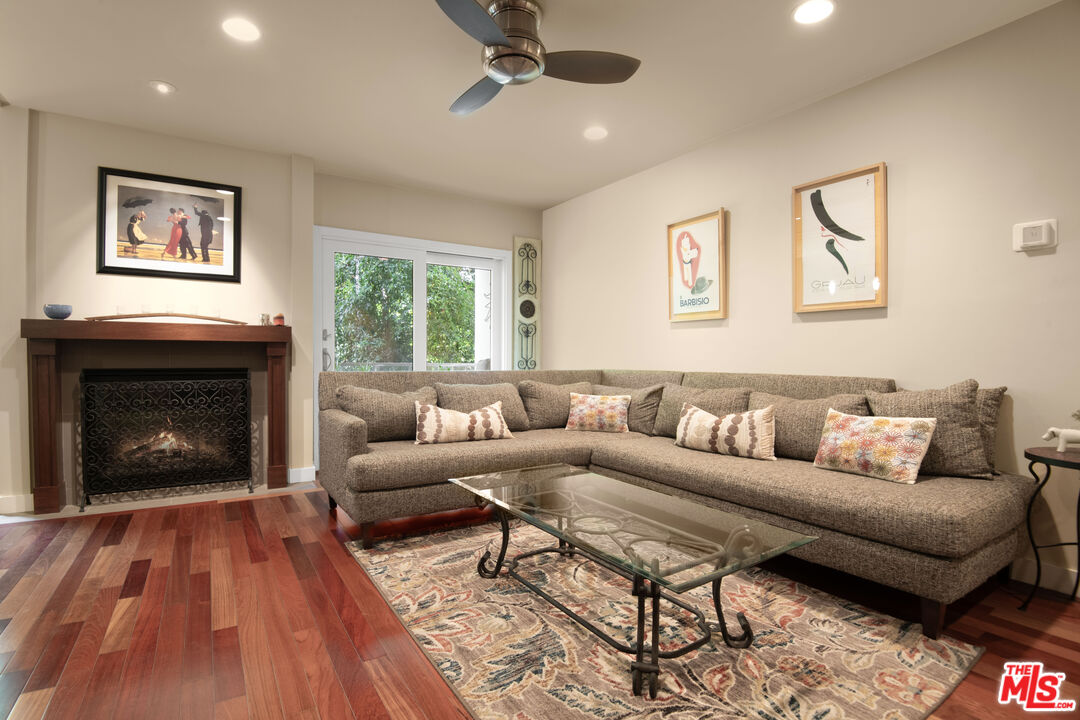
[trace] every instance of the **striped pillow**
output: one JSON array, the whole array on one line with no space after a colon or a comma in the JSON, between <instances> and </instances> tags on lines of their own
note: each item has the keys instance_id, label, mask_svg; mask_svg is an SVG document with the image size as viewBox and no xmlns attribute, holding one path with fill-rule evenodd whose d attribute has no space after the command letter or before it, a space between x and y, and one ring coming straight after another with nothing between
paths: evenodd
<instances>
[{"instance_id":1,"label":"striped pillow","mask_svg":"<svg viewBox=\"0 0 1080 720\"><path fill-rule=\"evenodd\" d=\"M774 449L774 406L718 417L688 403L683 403L674 443L678 446L704 451L763 460L775 460Z\"/></svg>"},{"instance_id":2,"label":"striped pillow","mask_svg":"<svg viewBox=\"0 0 1080 720\"><path fill-rule=\"evenodd\" d=\"M422 404L418 400L415 404L416 414L416 444L433 444L480 440L501 439L513 437L501 412L502 402L498 401L486 407L467 413L446 409L430 404Z\"/></svg>"}]
</instances>

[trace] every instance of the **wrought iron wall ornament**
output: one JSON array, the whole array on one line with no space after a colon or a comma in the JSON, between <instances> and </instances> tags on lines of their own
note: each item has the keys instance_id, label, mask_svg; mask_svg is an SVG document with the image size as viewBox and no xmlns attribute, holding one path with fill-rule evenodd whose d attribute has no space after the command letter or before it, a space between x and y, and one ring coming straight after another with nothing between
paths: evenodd
<instances>
[{"instance_id":1,"label":"wrought iron wall ornament","mask_svg":"<svg viewBox=\"0 0 1080 720\"><path fill-rule=\"evenodd\" d=\"M514 237L514 300L513 367L520 370L531 370L540 368L541 286L541 249L539 240L528 238Z\"/></svg>"},{"instance_id":2,"label":"wrought iron wall ornament","mask_svg":"<svg viewBox=\"0 0 1080 720\"><path fill-rule=\"evenodd\" d=\"M523 370L532 370L537 368L537 363L534 356L534 339L536 331L536 324L519 322L518 325L518 335L520 339L520 350L518 358L516 362L516 369Z\"/></svg>"},{"instance_id":3,"label":"wrought iron wall ornament","mask_svg":"<svg viewBox=\"0 0 1080 720\"><path fill-rule=\"evenodd\" d=\"M517 254L520 262L518 290L519 295L529 295L533 296L537 295L536 270L538 252L535 246L530 242L525 242L518 249Z\"/></svg>"}]
</instances>

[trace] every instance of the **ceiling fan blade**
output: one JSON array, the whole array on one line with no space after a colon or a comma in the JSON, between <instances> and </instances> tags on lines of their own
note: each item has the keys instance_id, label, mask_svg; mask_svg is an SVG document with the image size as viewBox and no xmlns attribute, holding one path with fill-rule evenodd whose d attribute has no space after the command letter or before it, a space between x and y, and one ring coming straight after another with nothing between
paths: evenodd
<instances>
[{"instance_id":1,"label":"ceiling fan blade","mask_svg":"<svg viewBox=\"0 0 1080 720\"><path fill-rule=\"evenodd\" d=\"M474 0L436 0L437 4L452 21L473 38L485 45L502 45L509 46L510 42L486 10Z\"/></svg>"},{"instance_id":2,"label":"ceiling fan blade","mask_svg":"<svg viewBox=\"0 0 1080 720\"><path fill-rule=\"evenodd\" d=\"M450 111L459 115L468 115L486 104L496 96L504 86L489 77L485 77L472 86L451 105Z\"/></svg>"},{"instance_id":3,"label":"ceiling fan blade","mask_svg":"<svg viewBox=\"0 0 1080 720\"><path fill-rule=\"evenodd\" d=\"M564 80L585 83L607 84L624 82L634 74L642 62L635 58L615 53L598 51L563 51L563 52L546 53L544 75Z\"/></svg>"}]
</instances>

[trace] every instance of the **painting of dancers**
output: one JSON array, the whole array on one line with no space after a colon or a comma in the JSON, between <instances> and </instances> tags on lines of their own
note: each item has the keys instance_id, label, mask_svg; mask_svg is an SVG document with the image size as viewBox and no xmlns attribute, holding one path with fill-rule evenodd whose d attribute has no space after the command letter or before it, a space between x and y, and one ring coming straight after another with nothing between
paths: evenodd
<instances>
[{"instance_id":1,"label":"painting of dancers","mask_svg":"<svg viewBox=\"0 0 1080 720\"><path fill-rule=\"evenodd\" d=\"M98 175L98 228L97 273L120 274L240 282L240 224L241 188L236 186L100 167Z\"/></svg>"},{"instance_id":2,"label":"painting of dancers","mask_svg":"<svg viewBox=\"0 0 1080 720\"><path fill-rule=\"evenodd\" d=\"M830 310L886 307L887 299L887 235L885 162L798 186L793 189L793 303L795 313Z\"/></svg>"},{"instance_id":3,"label":"painting of dancers","mask_svg":"<svg viewBox=\"0 0 1080 720\"><path fill-rule=\"evenodd\" d=\"M727 265L724 209L712 213L669 225L667 242L669 299L669 320L673 322L697 320L721 319L727 317Z\"/></svg>"}]
</instances>

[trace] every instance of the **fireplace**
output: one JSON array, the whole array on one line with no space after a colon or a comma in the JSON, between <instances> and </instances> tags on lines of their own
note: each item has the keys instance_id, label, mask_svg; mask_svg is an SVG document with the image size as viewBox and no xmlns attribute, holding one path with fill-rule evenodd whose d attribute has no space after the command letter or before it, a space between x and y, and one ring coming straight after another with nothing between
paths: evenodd
<instances>
[{"instance_id":1,"label":"fireplace","mask_svg":"<svg viewBox=\"0 0 1080 720\"><path fill-rule=\"evenodd\" d=\"M250 384L248 369L160 369L86 369L80 374L81 398L83 490L81 508L90 502L90 495L247 480L249 492L254 488L251 467Z\"/></svg>"}]
</instances>

